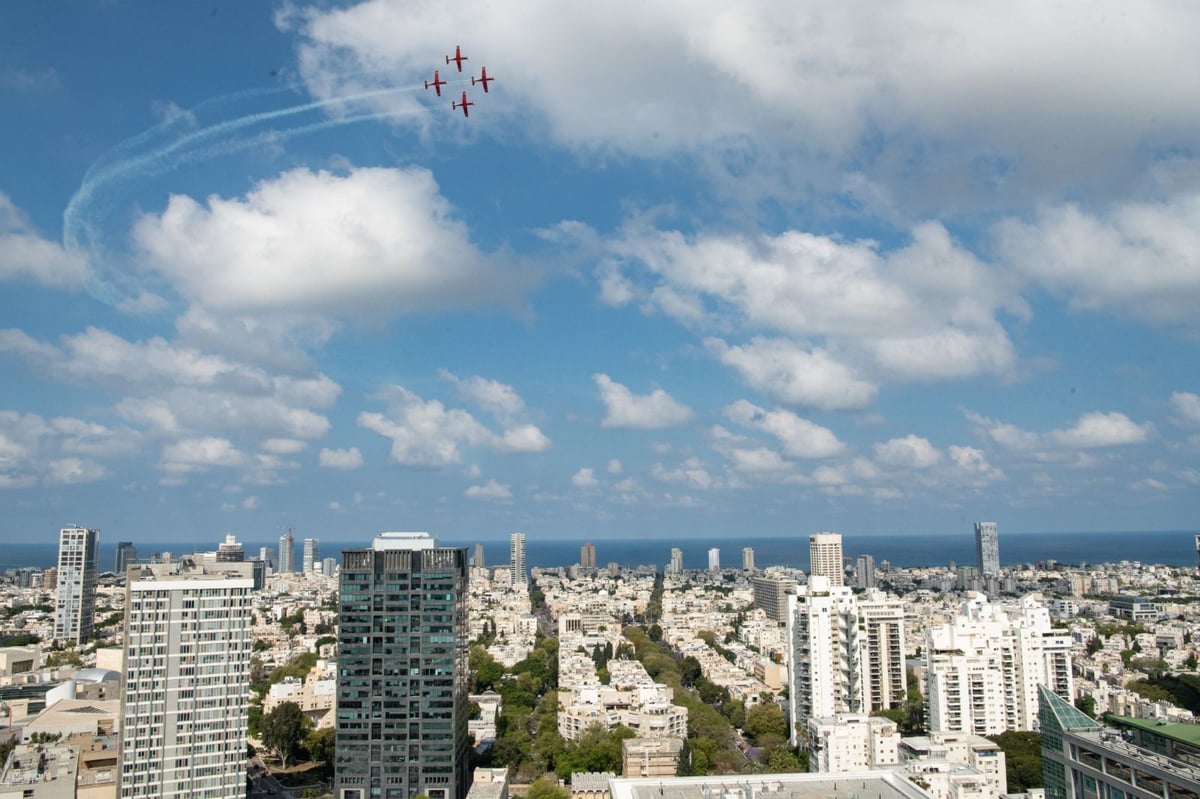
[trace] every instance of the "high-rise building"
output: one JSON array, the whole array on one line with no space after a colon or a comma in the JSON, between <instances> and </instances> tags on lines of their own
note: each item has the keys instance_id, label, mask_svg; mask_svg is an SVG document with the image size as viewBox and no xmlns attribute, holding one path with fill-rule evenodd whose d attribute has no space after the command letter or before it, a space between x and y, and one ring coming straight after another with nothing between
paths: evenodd
<instances>
[{"instance_id":1,"label":"high-rise building","mask_svg":"<svg viewBox=\"0 0 1200 799\"><path fill-rule=\"evenodd\" d=\"M244 547L237 540L235 536L231 534L227 534L223 542L219 544L216 554L216 561L222 563L236 563L245 561Z\"/></svg>"},{"instance_id":2,"label":"high-rise building","mask_svg":"<svg viewBox=\"0 0 1200 799\"><path fill-rule=\"evenodd\" d=\"M510 578L513 586L528 586L528 574L526 566L526 546L525 535L520 532L515 532L510 535Z\"/></svg>"},{"instance_id":3,"label":"high-rise building","mask_svg":"<svg viewBox=\"0 0 1200 799\"><path fill-rule=\"evenodd\" d=\"M998 525L994 522L976 522L974 526L976 543L977 565L980 574L984 576L998 576L1000 572L1000 562L998 538Z\"/></svg>"},{"instance_id":4,"label":"high-rise building","mask_svg":"<svg viewBox=\"0 0 1200 799\"><path fill-rule=\"evenodd\" d=\"M858 557L856 561L855 572L855 579L856 587L865 589L875 587L876 582L875 571L875 566L873 556L866 554Z\"/></svg>"},{"instance_id":5,"label":"high-rise building","mask_svg":"<svg viewBox=\"0 0 1200 799\"><path fill-rule=\"evenodd\" d=\"M97 580L97 559L99 540L99 530L75 526L61 529L60 534L57 573L57 596L55 622L55 639L74 644L85 644L91 637L94 623Z\"/></svg>"},{"instance_id":6,"label":"high-rise building","mask_svg":"<svg viewBox=\"0 0 1200 799\"><path fill-rule=\"evenodd\" d=\"M120 577L124 577L127 566L137 561L136 548L132 542L124 541L118 543L115 555L114 564L114 573Z\"/></svg>"},{"instance_id":7,"label":"high-rise building","mask_svg":"<svg viewBox=\"0 0 1200 799\"><path fill-rule=\"evenodd\" d=\"M319 567L319 544L317 539L313 538L305 538L303 541L302 566L303 573L307 574Z\"/></svg>"},{"instance_id":8,"label":"high-rise building","mask_svg":"<svg viewBox=\"0 0 1200 799\"><path fill-rule=\"evenodd\" d=\"M590 542L586 542L581 546L580 561L581 568L596 568L596 555L594 545Z\"/></svg>"},{"instance_id":9,"label":"high-rise building","mask_svg":"<svg viewBox=\"0 0 1200 799\"><path fill-rule=\"evenodd\" d=\"M467 569L465 548L439 548L427 533L384 533L375 538L371 548L344 550L341 567L334 796L338 799L406 799L420 794L436 799L463 799L469 786L468 685L466 598Z\"/></svg>"},{"instance_id":10,"label":"high-rise building","mask_svg":"<svg viewBox=\"0 0 1200 799\"><path fill-rule=\"evenodd\" d=\"M1197 568L1200 569L1200 533L1195 534L1195 540L1197 560Z\"/></svg>"},{"instance_id":11,"label":"high-rise building","mask_svg":"<svg viewBox=\"0 0 1200 799\"><path fill-rule=\"evenodd\" d=\"M676 575L683 573L683 552L681 548L672 548L670 557L669 572Z\"/></svg>"},{"instance_id":12,"label":"high-rise building","mask_svg":"<svg viewBox=\"0 0 1200 799\"><path fill-rule=\"evenodd\" d=\"M211 797L232 799L246 797L246 758L251 648L252 644L253 563L206 563L201 555L192 555L171 562L131 566L127 572L126 595L122 748L120 788L121 799Z\"/></svg>"},{"instance_id":13,"label":"high-rise building","mask_svg":"<svg viewBox=\"0 0 1200 799\"><path fill-rule=\"evenodd\" d=\"M755 566L754 549L750 547L744 547L742 550L742 569L745 571L755 571Z\"/></svg>"},{"instance_id":14,"label":"high-rise building","mask_svg":"<svg viewBox=\"0 0 1200 799\"><path fill-rule=\"evenodd\" d=\"M713 547L708 550L708 571L720 571L720 549L717 547Z\"/></svg>"},{"instance_id":15,"label":"high-rise building","mask_svg":"<svg viewBox=\"0 0 1200 799\"><path fill-rule=\"evenodd\" d=\"M278 573L290 573L294 571L294 539L290 530L281 536L279 540L278 563Z\"/></svg>"},{"instance_id":16,"label":"high-rise building","mask_svg":"<svg viewBox=\"0 0 1200 799\"><path fill-rule=\"evenodd\" d=\"M262 546L259 551L258 558L265 566L265 568L273 572L275 569L275 564L272 550L266 546Z\"/></svg>"},{"instance_id":17,"label":"high-rise building","mask_svg":"<svg viewBox=\"0 0 1200 799\"><path fill-rule=\"evenodd\" d=\"M472 565L477 568L485 568L485 562L484 545L481 543L476 543L474 549L474 553Z\"/></svg>"},{"instance_id":18,"label":"high-rise building","mask_svg":"<svg viewBox=\"0 0 1200 799\"><path fill-rule=\"evenodd\" d=\"M337 562L336 558L330 557L326 557L322 559L320 571L326 577L333 578L336 574L337 566Z\"/></svg>"},{"instance_id":19,"label":"high-rise building","mask_svg":"<svg viewBox=\"0 0 1200 799\"><path fill-rule=\"evenodd\" d=\"M786 594L788 639L791 650L790 665L790 697L792 717L801 731L810 718L826 718L842 713L870 713L899 706L907 696L907 674L905 666L904 609L902 601L876 589L869 589L858 598L850 587L831 585L827 577L817 575L809 578L808 586L800 586Z\"/></svg>"},{"instance_id":20,"label":"high-rise building","mask_svg":"<svg viewBox=\"0 0 1200 799\"><path fill-rule=\"evenodd\" d=\"M1015 603L990 603L983 594L970 592L956 617L947 624L926 629L925 663L927 678L928 729L937 732L960 732L991 736L1010 730L1035 730L1037 723L1039 684L1070 701L1074 697L1070 634L1053 629L1048 610L1038 594L1027 595Z\"/></svg>"},{"instance_id":21,"label":"high-rise building","mask_svg":"<svg viewBox=\"0 0 1200 799\"><path fill-rule=\"evenodd\" d=\"M811 535L809 544L810 552L810 576L821 576L827 578L831 587L839 587L844 585L844 572L841 534L837 533L824 532Z\"/></svg>"},{"instance_id":22,"label":"high-rise building","mask_svg":"<svg viewBox=\"0 0 1200 799\"><path fill-rule=\"evenodd\" d=\"M787 594L796 590L801 583L792 575L773 572L768 569L767 573L753 575L751 580L753 595L754 607L762 609L770 619L780 623L785 623L787 618Z\"/></svg>"}]
</instances>

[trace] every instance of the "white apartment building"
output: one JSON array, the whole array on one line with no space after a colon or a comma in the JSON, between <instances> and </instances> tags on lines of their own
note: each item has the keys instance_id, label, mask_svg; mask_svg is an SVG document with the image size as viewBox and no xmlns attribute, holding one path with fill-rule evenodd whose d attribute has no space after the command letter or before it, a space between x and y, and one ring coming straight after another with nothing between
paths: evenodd
<instances>
[{"instance_id":1,"label":"white apartment building","mask_svg":"<svg viewBox=\"0 0 1200 799\"><path fill-rule=\"evenodd\" d=\"M97 580L97 557L99 542L99 530L75 526L61 529L58 556L55 625L55 639L73 644L84 644L91 638L94 623Z\"/></svg>"},{"instance_id":2,"label":"white apartment building","mask_svg":"<svg viewBox=\"0 0 1200 799\"><path fill-rule=\"evenodd\" d=\"M744 547L742 550L742 569L745 571L755 571L755 555L753 547Z\"/></svg>"},{"instance_id":3,"label":"white apartment building","mask_svg":"<svg viewBox=\"0 0 1200 799\"><path fill-rule=\"evenodd\" d=\"M1069 701L1074 697L1069 633L1055 630L1040 594L1027 595L1014 604L989 603L981 593L969 593L955 620L926 630L927 718L931 732L962 732L989 735L1011 730L1036 730L1038 718L1038 686L1042 684Z\"/></svg>"},{"instance_id":4,"label":"white apartment building","mask_svg":"<svg viewBox=\"0 0 1200 799\"><path fill-rule=\"evenodd\" d=\"M827 578L816 574L807 584L786 595L790 674L789 700L792 720L801 726L813 718L826 718L848 713L867 713L897 706L905 700L907 693L907 673L905 667L904 607L900 600L874 589L857 598L848 586L832 586ZM792 745L796 744L797 727L792 730Z\"/></svg>"},{"instance_id":5,"label":"white apartment building","mask_svg":"<svg viewBox=\"0 0 1200 799\"><path fill-rule=\"evenodd\" d=\"M683 573L683 552L681 548L672 548L669 567L669 573L677 575Z\"/></svg>"},{"instance_id":6,"label":"white apartment building","mask_svg":"<svg viewBox=\"0 0 1200 799\"><path fill-rule=\"evenodd\" d=\"M720 549L717 547L713 547L708 550L708 571L720 571Z\"/></svg>"},{"instance_id":7,"label":"white apartment building","mask_svg":"<svg viewBox=\"0 0 1200 799\"><path fill-rule=\"evenodd\" d=\"M306 538L303 540L302 563L302 570L304 574L310 574L319 563L319 543L317 539L313 538Z\"/></svg>"},{"instance_id":8,"label":"white apartment building","mask_svg":"<svg viewBox=\"0 0 1200 799\"><path fill-rule=\"evenodd\" d=\"M838 533L823 532L812 535L809 540L810 556L810 576L821 576L827 578L831 586L838 587L842 586L844 582L842 535Z\"/></svg>"},{"instance_id":9,"label":"white apartment building","mask_svg":"<svg viewBox=\"0 0 1200 799\"><path fill-rule=\"evenodd\" d=\"M525 535L519 532L515 532L510 535L510 567L511 585L515 587L528 586L528 575L526 559L526 544Z\"/></svg>"},{"instance_id":10,"label":"white apartment building","mask_svg":"<svg viewBox=\"0 0 1200 799\"><path fill-rule=\"evenodd\" d=\"M120 789L122 799L149 797L204 797L241 799L246 793L246 735L249 701L249 667L252 639L253 564L247 563L205 563L200 556L186 556L173 562L142 565L130 568L126 591L122 759Z\"/></svg>"},{"instance_id":11,"label":"white apartment building","mask_svg":"<svg viewBox=\"0 0 1200 799\"><path fill-rule=\"evenodd\" d=\"M886 718L854 713L849 713L823 718L811 718L808 722L807 748L811 772L837 773L889 766L899 762L899 747L901 739L896 723Z\"/></svg>"}]
</instances>

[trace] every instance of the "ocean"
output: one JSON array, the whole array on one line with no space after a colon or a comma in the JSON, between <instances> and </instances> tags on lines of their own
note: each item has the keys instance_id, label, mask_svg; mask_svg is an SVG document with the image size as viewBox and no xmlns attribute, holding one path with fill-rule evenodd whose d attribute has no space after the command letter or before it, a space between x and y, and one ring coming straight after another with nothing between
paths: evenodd
<instances>
[{"instance_id":1,"label":"ocean","mask_svg":"<svg viewBox=\"0 0 1200 799\"><path fill-rule=\"evenodd\" d=\"M1072 565L1127 561L1183 567L1197 566L1195 531L1136 531L1132 532L1000 533L1000 561L1007 566L1052 561ZM661 538L593 539L598 566L614 562L623 566L654 565L661 569L669 560L672 547L683 549L685 569L707 568L709 548L719 547L722 567L741 568L743 547L753 547L756 567L783 565L808 570L808 535L793 537L743 537L736 540L695 538L685 540ZM849 558L872 555L878 567L884 560L897 567L975 565L974 534L958 535L843 535L843 552ZM583 539L527 539L527 564L531 567L567 566L578 562ZM56 540L27 544L0 543L0 572L19 567L46 568L57 564ZM165 551L177 554L215 550L220 537L205 541L134 542L140 559ZM508 563L508 540L482 540L488 566ZM369 546L369 540L320 541L320 557L339 557L340 549ZM116 540L106 538L102 531L98 565L102 571L114 568ZM255 557L264 545L275 555L278 539L267 542L242 542L247 557ZM471 556L476 542L438 539L442 546L465 546ZM298 565L302 552L302 537L297 537L295 556Z\"/></svg>"}]
</instances>

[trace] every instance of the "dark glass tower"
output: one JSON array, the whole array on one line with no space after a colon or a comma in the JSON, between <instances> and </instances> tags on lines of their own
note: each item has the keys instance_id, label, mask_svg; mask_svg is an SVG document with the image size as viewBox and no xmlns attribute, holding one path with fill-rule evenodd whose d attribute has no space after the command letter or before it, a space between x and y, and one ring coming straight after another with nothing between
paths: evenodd
<instances>
[{"instance_id":1,"label":"dark glass tower","mask_svg":"<svg viewBox=\"0 0 1200 799\"><path fill-rule=\"evenodd\" d=\"M338 799L409 799L422 794L434 799L463 799L469 786L468 683L466 599L467 561L465 548L439 548L427 533L382 533L368 549L344 550L341 565L336 748L334 796Z\"/></svg>"}]
</instances>

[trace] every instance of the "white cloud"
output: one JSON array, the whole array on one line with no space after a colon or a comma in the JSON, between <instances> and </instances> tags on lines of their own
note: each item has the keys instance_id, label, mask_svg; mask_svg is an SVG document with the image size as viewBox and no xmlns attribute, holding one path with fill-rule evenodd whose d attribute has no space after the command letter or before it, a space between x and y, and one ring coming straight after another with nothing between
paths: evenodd
<instances>
[{"instance_id":1,"label":"white cloud","mask_svg":"<svg viewBox=\"0 0 1200 799\"><path fill-rule=\"evenodd\" d=\"M713 448L728 460L736 471L749 474L774 475L791 472L794 466L775 451L762 446L744 436L735 434L719 425L714 425L710 430L710 437Z\"/></svg>"},{"instance_id":2,"label":"white cloud","mask_svg":"<svg viewBox=\"0 0 1200 799\"><path fill-rule=\"evenodd\" d=\"M581 488L590 488L598 485L598 481L595 476L592 468L585 467L580 469L572 476L571 481L574 486Z\"/></svg>"},{"instance_id":3,"label":"white cloud","mask_svg":"<svg viewBox=\"0 0 1200 799\"><path fill-rule=\"evenodd\" d=\"M982 451L974 447L951 445L947 451L956 469L956 474L959 479L969 484L980 486L993 482L1006 479L1003 471L991 465Z\"/></svg>"},{"instance_id":4,"label":"white cloud","mask_svg":"<svg viewBox=\"0 0 1200 799\"><path fill-rule=\"evenodd\" d=\"M617 475L622 474L623 468L620 460L614 458L609 460L607 465L606 470L610 475Z\"/></svg>"},{"instance_id":5,"label":"white cloud","mask_svg":"<svg viewBox=\"0 0 1200 799\"><path fill-rule=\"evenodd\" d=\"M869 382L857 378L851 369L834 359L830 353L820 348L807 348L789 341L756 337L746 346L731 346L719 338L707 338L704 345L725 365L733 367L751 387L764 392L784 403L828 410L849 410L865 408L876 398L876 387Z\"/></svg>"},{"instance_id":6,"label":"white cloud","mask_svg":"<svg viewBox=\"0 0 1200 799\"><path fill-rule=\"evenodd\" d=\"M435 398L427 401L402 386L391 386L378 394L376 398L386 400L390 406L387 414L363 411L358 415L358 425L392 440L391 456L395 461L408 465L436 467L459 463L462 459L461 446L482 447L502 452L542 452L551 446L550 440L533 425L519 425L496 434L464 409L449 409Z\"/></svg>"},{"instance_id":7,"label":"white cloud","mask_svg":"<svg viewBox=\"0 0 1200 799\"><path fill-rule=\"evenodd\" d=\"M786 410L767 411L745 400L738 400L726 408L724 412L727 418L739 424L760 430L773 436L780 441L786 454L793 457L809 459L830 457L843 451L845 446L832 431Z\"/></svg>"},{"instance_id":8,"label":"white cloud","mask_svg":"<svg viewBox=\"0 0 1200 799\"><path fill-rule=\"evenodd\" d=\"M55 417L47 420L39 415L6 410L0 412L0 488L27 488L39 485L64 485L93 482L106 479L112 475L112 470L99 461L125 457L137 451L142 439L137 432L126 428L114 428L72 417Z\"/></svg>"},{"instance_id":9,"label":"white cloud","mask_svg":"<svg viewBox=\"0 0 1200 799\"><path fill-rule=\"evenodd\" d=\"M174 195L162 215L144 215L134 226L134 238L147 263L166 276L192 301L215 309L333 313L399 313L484 305L516 306L535 279L521 267L482 254L470 243L468 231L441 194L430 172L421 168L400 169L362 168L343 176L298 169L259 184L243 199L209 198L203 206L186 196Z\"/></svg>"},{"instance_id":10,"label":"white cloud","mask_svg":"<svg viewBox=\"0 0 1200 799\"><path fill-rule=\"evenodd\" d=\"M44 479L47 484L52 485L58 484L62 485L93 482L110 476L109 470L102 466L93 462L74 457L52 460L48 463Z\"/></svg>"},{"instance_id":11,"label":"white cloud","mask_svg":"<svg viewBox=\"0 0 1200 799\"><path fill-rule=\"evenodd\" d=\"M230 440L214 437L182 439L163 448L160 466L168 475L178 476L206 470L212 467L233 467L243 465L246 461L246 456L234 447Z\"/></svg>"},{"instance_id":12,"label":"white cloud","mask_svg":"<svg viewBox=\"0 0 1200 799\"><path fill-rule=\"evenodd\" d=\"M1094 412L1084 414L1072 428L1052 431L1047 436L1052 441L1068 448L1088 448L1116 446L1142 443L1155 433L1154 425L1149 422L1140 425L1135 423L1122 413L1114 412L1105 413Z\"/></svg>"},{"instance_id":13,"label":"white cloud","mask_svg":"<svg viewBox=\"0 0 1200 799\"><path fill-rule=\"evenodd\" d=\"M1172 393L1170 401L1175 423L1184 426L1200 426L1200 396L1194 393L1177 391Z\"/></svg>"},{"instance_id":14,"label":"white cloud","mask_svg":"<svg viewBox=\"0 0 1200 799\"><path fill-rule=\"evenodd\" d=\"M602 422L604 427L623 427L647 429L656 429L684 424L692 419L695 413L688 407L676 401L661 389L655 389L648 395L634 395L627 387L612 380L607 375L597 373L593 377L606 408L606 414Z\"/></svg>"},{"instance_id":15,"label":"white cloud","mask_svg":"<svg viewBox=\"0 0 1200 799\"><path fill-rule=\"evenodd\" d=\"M710 489L717 485L716 479L708 472L700 458L693 457L686 460L677 467L670 470L659 463L652 464L651 475L662 482L681 483L702 489Z\"/></svg>"},{"instance_id":16,"label":"white cloud","mask_svg":"<svg viewBox=\"0 0 1200 799\"><path fill-rule=\"evenodd\" d=\"M241 504L242 509L247 510L256 510L259 506L259 501L257 497L253 495L248 495L242 499Z\"/></svg>"},{"instance_id":17,"label":"white cloud","mask_svg":"<svg viewBox=\"0 0 1200 799\"><path fill-rule=\"evenodd\" d=\"M319 464L324 467L342 470L352 470L360 468L363 464L363 456L357 447L351 447L347 449L335 449L321 448L319 455Z\"/></svg>"},{"instance_id":18,"label":"white cloud","mask_svg":"<svg viewBox=\"0 0 1200 799\"><path fill-rule=\"evenodd\" d=\"M295 439L283 438L272 438L263 442L262 447L266 452L279 455L286 455L295 454L304 450L307 446L307 442Z\"/></svg>"},{"instance_id":19,"label":"white cloud","mask_svg":"<svg viewBox=\"0 0 1200 799\"><path fill-rule=\"evenodd\" d=\"M910 434L902 438L895 438L883 443L876 444L874 448L876 457L879 462L888 466L925 469L936 464L941 460L941 454L927 439Z\"/></svg>"},{"instance_id":20,"label":"white cloud","mask_svg":"<svg viewBox=\"0 0 1200 799\"><path fill-rule=\"evenodd\" d=\"M465 492L465 497L473 499L502 500L511 499L512 495L511 489L508 485L500 484L496 480L492 479L483 485L473 485L467 488Z\"/></svg>"},{"instance_id":21,"label":"white cloud","mask_svg":"<svg viewBox=\"0 0 1200 799\"><path fill-rule=\"evenodd\" d=\"M523 400L512 386L478 376L462 379L445 369L440 369L438 375L454 385L463 399L475 403L500 418L512 417L522 412L525 406Z\"/></svg>"},{"instance_id":22,"label":"white cloud","mask_svg":"<svg viewBox=\"0 0 1200 799\"><path fill-rule=\"evenodd\" d=\"M39 235L33 228L29 219L4 192L0 191L0 282L13 279L28 278L45 285L61 287L80 287L88 277L87 260L79 253L65 250L62 246Z\"/></svg>"},{"instance_id":23,"label":"white cloud","mask_svg":"<svg viewBox=\"0 0 1200 799\"><path fill-rule=\"evenodd\" d=\"M1090 310L1112 310L1152 324L1196 326L1195 308L1200 304L1200 193L1191 193L1152 203L1124 203L1102 213L1089 213L1072 204L1045 208L1030 223L1011 219L997 226L996 237L1004 261L1041 285L1065 296L1073 307Z\"/></svg>"}]
</instances>

